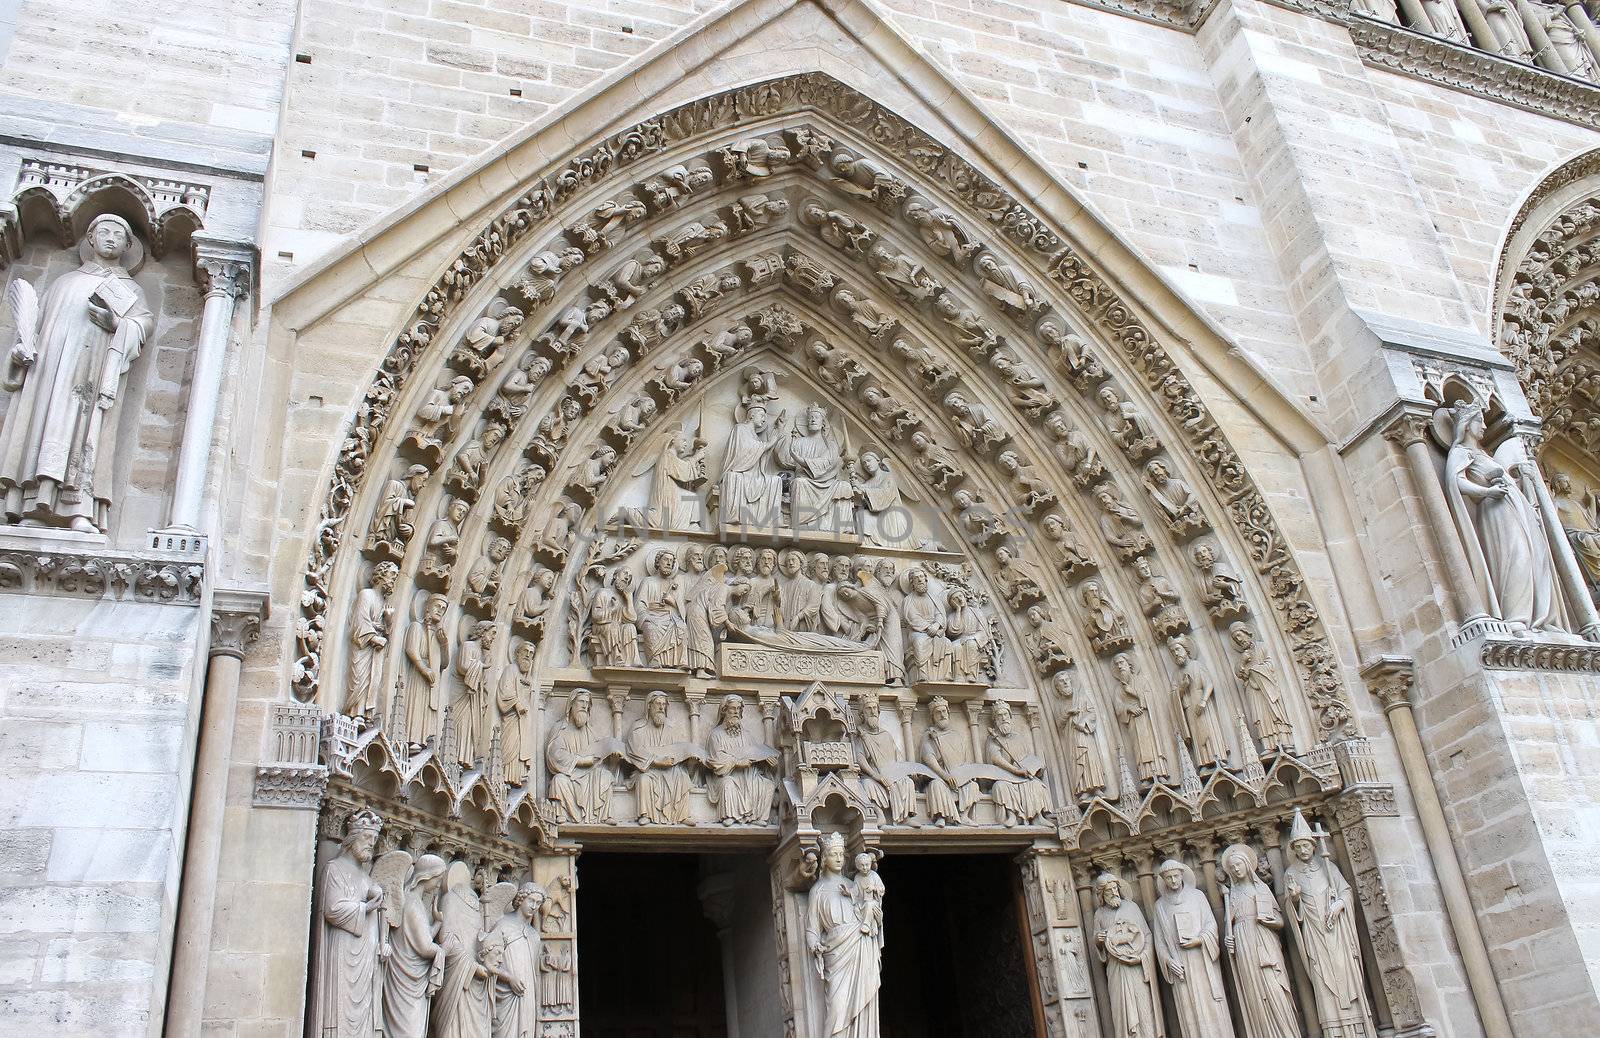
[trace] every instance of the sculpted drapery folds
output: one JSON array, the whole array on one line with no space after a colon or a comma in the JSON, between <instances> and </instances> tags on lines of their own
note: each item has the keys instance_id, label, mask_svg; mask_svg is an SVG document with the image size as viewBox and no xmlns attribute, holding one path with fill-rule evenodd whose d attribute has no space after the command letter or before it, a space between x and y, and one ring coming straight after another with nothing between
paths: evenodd
<instances>
[{"instance_id":1,"label":"sculpted drapery folds","mask_svg":"<svg viewBox=\"0 0 1600 1038\"><path fill-rule=\"evenodd\" d=\"M449 635L443 623L450 603L444 595L432 594L425 599L421 616L407 627L404 646L407 666L404 686L406 739L413 745L419 745L437 731L443 705L444 687L442 680L446 675L449 662Z\"/></svg>"},{"instance_id":2,"label":"sculpted drapery folds","mask_svg":"<svg viewBox=\"0 0 1600 1038\"><path fill-rule=\"evenodd\" d=\"M777 764L777 753L759 741L744 725L744 701L739 695L728 695L719 710L720 723L711 731L707 745L706 766L711 775L709 792L711 803L716 806L723 824L765 824L770 817L776 785L766 769Z\"/></svg>"},{"instance_id":3,"label":"sculpted drapery folds","mask_svg":"<svg viewBox=\"0 0 1600 1038\"><path fill-rule=\"evenodd\" d=\"M1157 868L1161 892L1155 908L1154 936L1156 955L1176 1006L1181 1038L1235 1038L1219 961L1221 950L1216 919L1205 895L1195 887L1193 873L1186 864L1168 859Z\"/></svg>"},{"instance_id":4,"label":"sculpted drapery folds","mask_svg":"<svg viewBox=\"0 0 1600 1038\"><path fill-rule=\"evenodd\" d=\"M782 483L775 452L783 437L786 415L782 413L770 420L766 404L754 402L743 408L743 417L737 420L729 433L718 490L719 521L724 524L739 524L770 527L781 525Z\"/></svg>"},{"instance_id":5,"label":"sculpted drapery folds","mask_svg":"<svg viewBox=\"0 0 1600 1038\"><path fill-rule=\"evenodd\" d=\"M1106 970L1106 985L1115 1038L1164 1038L1162 1015L1157 1007L1156 966L1153 939L1142 912L1119 877L1106 873L1096 878L1094 886L1098 903L1093 919L1095 949Z\"/></svg>"},{"instance_id":6,"label":"sculpted drapery folds","mask_svg":"<svg viewBox=\"0 0 1600 1038\"><path fill-rule=\"evenodd\" d=\"M1021 823L1032 824L1051 811L1049 790L1043 779L1042 762L1032 752L1026 736L1016 728L1009 704L1002 701L993 705L993 724L988 735L986 754L988 763L1001 769L1008 777L994 780L991 793L996 806L1000 808L1004 824L1008 827Z\"/></svg>"},{"instance_id":7,"label":"sculpted drapery folds","mask_svg":"<svg viewBox=\"0 0 1600 1038\"><path fill-rule=\"evenodd\" d=\"M862 693L858 709L857 740L860 752L859 764L862 776L862 787L869 801L877 806L892 824L904 824L915 810L916 792L914 780L908 775L896 776L904 759L892 733L881 724L881 700L877 692L870 689Z\"/></svg>"},{"instance_id":8,"label":"sculpted drapery folds","mask_svg":"<svg viewBox=\"0 0 1600 1038\"><path fill-rule=\"evenodd\" d=\"M312 1032L332 1038L369 1038L381 1028L383 976L379 960L384 938L383 890L368 873L382 821L369 811L351 817L338 856L323 865L317 881L318 924L316 966L319 975L313 990L312 1018L318 1023Z\"/></svg>"},{"instance_id":9,"label":"sculpted drapery folds","mask_svg":"<svg viewBox=\"0 0 1600 1038\"><path fill-rule=\"evenodd\" d=\"M427 1038L430 997L442 973L444 950L437 940L434 908L447 866L443 857L425 853L416 859L405 885L398 923L390 937L390 951L384 970L382 1014L385 1034L394 1038Z\"/></svg>"},{"instance_id":10,"label":"sculpted drapery folds","mask_svg":"<svg viewBox=\"0 0 1600 1038\"><path fill-rule=\"evenodd\" d=\"M520 785L526 782L533 762L535 737L533 719L538 693L534 671L536 647L532 642L518 642L509 665L503 668L498 685L495 705L497 722L501 732L501 754L504 765L504 776L507 782Z\"/></svg>"},{"instance_id":11,"label":"sculpted drapery folds","mask_svg":"<svg viewBox=\"0 0 1600 1038\"><path fill-rule=\"evenodd\" d=\"M357 593L350 632L350 670L343 712L353 716L360 716L378 708L387 645L394 610L388 601L399 575L398 567L390 562L382 562L373 567L370 585Z\"/></svg>"},{"instance_id":12,"label":"sculpted drapery folds","mask_svg":"<svg viewBox=\"0 0 1600 1038\"><path fill-rule=\"evenodd\" d=\"M494 648L498 638L498 629L492 621L480 621L472 627L471 637L464 641L457 658L457 672L461 679L462 690L451 705L456 734L457 758L469 765L487 752L490 733L490 705L495 692L493 685L495 652Z\"/></svg>"},{"instance_id":13,"label":"sculpted drapery folds","mask_svg":"<svg viewBox=\"0 0 1600 1038\"><path fill-rule=\"evenodd\" d=\"M686 824L689 820L689 777L678 734L668 725L666 693L653 690L646 698L646 716L633 726L627 738L628 758L637 773L635 782L638 810L638 821L642 824Z\"/></svg>"},{"instance_id":14,"label":"sculpted drapery folds","mask_svg":"<svg viewBox=\"0 0 1600 1038\"><path fill-rule=\"evenodd\" d=\"M128 268L137 266L144 249L126 220L108 213L90 221L79 249L82 266L57 277L40 299L30 284L17 278L7 290L17 328L17 342L8 348L2 385L13 393L0 434L0 493L6 522L70 527L85 534L107 530L116 464L118 418L126 374L154 330L154 317Z\"/></svg>"},{"instance_id":15,"label":"sculpted drapery folds","mask_svg":"<svg viewBox=\"0 0 1600 1038\"><path fill-rule=\"evenodd\" d=\"M527 882L518 888L509 910L498 920L491 920L490 937L495 938L502 948L501 976L497 978L493 995L493 1015L492 1038L537 1038L539 1031L539 987L541 956L540 914L546 898L545 890L537 883Z\"/></svg>"},{"instance_id":16,"label":"sculpted drapery folds","mask_svg":"<svg viewBox=\"0 0 1600 1038\"><path fill-rule=\"evenodd\" d=\"M796 529L807 528L822 530L848 529L854 524L850 503L854 495L845 471L839 444L824 408L815 405L805 408L800 425L786 438L779 437L775 456L793 475L790 487L792 524Z\"/></svg>"},{"instance_id":17,"label":"sculpted drapery folds","mask_svg":"<svg viewBox=\"0 0 1600 1038\"><path fill-rule=\"evenodd\" d=\"M869 924L871 900L860 891L867 874L845 877L846 853L842 834L832 832L825 841L821 857L819 875L808 895L806 938L811 960L824 989L824 1022L820 1032L826 1038L879 1038L879 998L883 944L881 928Z\"/></svg>"},{"instance_id":18,"label":"sculpted drapery folds","mask_svg":"<svg viewBox=\"0 0 1600 1038\"><path fill-rule=\"evenodd\" d=\"M1311 983L1315 1012L1325 1033L1337 1032L1355 1038L1364 1038L1376 1034L1363 980L1363 968L1351 886L1323 849L1319 855L1318 838L1297 808L1289 835L1290 862L1284 873L1284 901Z\"/></svg>"},{"instance_id":19,"label":"sculpted drapery folds","mask_svg":"<svg viewBox=\"0 0 1600 1038\"><path fill-rule=\"evenodd\" d=\"M649 573L639 584L635 596L635 613L643 643L644 661L650 667L673 669L687 667L686 626L682 613L685 594L682 582L676 572L676 558L672 551L663 549L657 551L649 561Z\"/></svg>"},{"instance_id":20,"label":"sculpted drapery folds","mask_svg":"<svg viewBox=\"0 0 1600 1038\"><path fill-rule=\"evenodd\" d=\"M933 774L926 786L927 813L938 827L970 821L968 814L979 798L979 786L977 780L959 781L954 774L954 768L970 762L963 734L951 725L949 702L937 696L929 703L930 723L924 734L921 749L921 761Z\"/></svg>"},{"instance_id":21,"label":"sculpted drapery folds","mask_svg":"<svg viewBox=\"0 0 1600 1038\"><path fill-rule=\"evenodd\" d=\"M545 761L549 776L547 796L558 809L558 816L572 822L581 823L610 821L610 801L614 776L597 744L599 740L590 725L591 695L587 690L576 690L568 702L565 720L558 722L552 730L546 749Z\"/></svg>"},{"instance_id":22,"label":"sculpted drapery folds","mask_svg":"<svg viewBox=\"0 0 1600 1038\"><path fill-rule=\"evenodd\" d=\"M1224 943L1231 957L1246 1038L1298 1038L1301 1034L1281 938L1284 918L1270 888L1256 876L1257 853L1248 845L1236 844L1225 849L1220 861L1227 880L1224 896L1226 928Z\"/></svg>"}]
</instances>

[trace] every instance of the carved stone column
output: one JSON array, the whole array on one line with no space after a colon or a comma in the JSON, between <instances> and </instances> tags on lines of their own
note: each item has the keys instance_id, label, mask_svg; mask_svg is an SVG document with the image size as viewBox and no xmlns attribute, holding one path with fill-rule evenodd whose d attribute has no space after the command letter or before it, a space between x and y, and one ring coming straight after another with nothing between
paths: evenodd
<instances>
[{"instance_id":1,"label":"carved stone column","mask_svg":"<svg viewBox=\"0 0 1600 1038\"><path fill-rule=\"evenodd\" d=\"M1531 0L1516 0L1516 6L1522 18L1533 48L1532 60L1542 67L1563 73L1567 71L1565 64L1549 38Z\"/></svg>"},{"instance_id":2,"label":"carved stone column","mask_svg":"<svg viewBox=\"0 0 1600 1038\"><path fill-rule=\"evenodd\" d=\"M1476 1007L1487 1038L1512 1038L1513 1033L1455 849L1422 744L1412 709L1413 662L1407 657L1383 656L1362 668L1362 677L1379 701L1389 720L1417 812Z\"/></svg>"},{"instance_id":3,"label":"carved stone column","mask_svg":"<svg viewBox=\"0 0 1600 1038\"><path fill-rule=\"evenodd\" d=\"M1407 410L1398 415L1382 434L1403 450L1411 477L1433 531L1435 543L1444 563L1452 597L1457 607L1459 623L1463 626L1488 616L1456 532L1428 441L1428 420L1426 416Z\"/></svg>"},{"instance_id":4,"label":"carved stone column","mask_svg":"<svg viewBox=\"0 0 1600 1038\"><path fill-rule=\"evenodd\" d=\"M1590 17L1582 4L1577 2L1568 2L1565 8L1570 19L1579 30L1596 61L1600 63L1600 31Z\"/></svg>"},{"instance_id":5,"label":"carved stone column","mask_svg":"<svg viewBox=\"0 0 1600 1038\"><path fill-rule=\"evenodd\" d=\"M168 530L197 532L201 519L201 509L236 300L247 293L254 264L254 248L246 244L195 234L193 240L197 273L205 287L205 300L195 344L188 406L185 416Z\"/></svg>"},{"instance_id":6,"label":"carved stone column","mask_svg":"<svg viewBox=\"0 0 1600 1038\"><path fill-rule=\"evenodd\" d=\"M211 942L226 801L226 791L242 659L249 644L256 638L269 609L265 592L221 589L213 594L210 657L202 703L202 713L179 900L167 1016L166 1033L174 1035L201 1034L207 968Z\"/></svg>"}]
</instances>

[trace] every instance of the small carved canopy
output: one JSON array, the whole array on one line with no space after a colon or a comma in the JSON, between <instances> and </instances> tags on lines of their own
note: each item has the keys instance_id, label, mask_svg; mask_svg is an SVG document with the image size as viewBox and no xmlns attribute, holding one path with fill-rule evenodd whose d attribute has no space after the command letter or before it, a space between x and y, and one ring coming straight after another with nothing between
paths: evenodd
<instances>
[{"instance_id":1,"label":"small carved canopy","mask_svg":"<svg viewBox=\"0 0 1600 1038\"><path fill-rule=\"evenodd\" d=\"M21 243L45 235L64 248L80 240L91 222L100 215L111 214L124 218L157 259L174 252L181 254L187 248L191 235L203 227L209 190L201 185L183 185L158 178L45 163L27 159L19 176L19 186L11 201L17 211ZM0 266L4 266L5 250L0 248Z\"/></svg>"},{"instance_id":2,"label":"small carved canopy","mask_svg":"<svg viewBox=\"0 0 1600 1038\"><path fill-rule=\"evenodd\" d=\"M814 729L837 727L840 735L846 738L853 737L856 730L854 716L847 704L838 694L821 682L813 682L795 699L786 703L791 731L797 738L808 737L808 733Z\"/></svg>"}]
</instances>

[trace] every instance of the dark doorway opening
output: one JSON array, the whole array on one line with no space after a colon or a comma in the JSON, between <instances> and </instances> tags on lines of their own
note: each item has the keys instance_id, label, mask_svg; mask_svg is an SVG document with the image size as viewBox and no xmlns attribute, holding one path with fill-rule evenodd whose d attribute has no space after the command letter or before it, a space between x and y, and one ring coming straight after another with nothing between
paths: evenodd
<instances>
[{"instance_id":1,"label":"dark doorway opening","mask_svg":"<svg viewBox=\"0 0 1600 1038\"><path fill-rule=\"evenodd\" d=\"M726 1038L721 950L715 929L705 916L696 890L700 872L695 854L615 854L586 852L580 857L577 914L581 1035L585 1038Z\"/></svg>"},{"instance_id":2,"label":"dark doorway opening","mask_svg":"<svg viewBox=\"0 0 1600 1038\"><path fill-rule=\"evenodd\" d=\"M886 888L882 989L880 1015L882 1038L1036 1038L1035 997L1027 975L1030 966L1020 905L1018 868L1008 855L890 855L879 864Z\"/></svg>"}]
</instances>

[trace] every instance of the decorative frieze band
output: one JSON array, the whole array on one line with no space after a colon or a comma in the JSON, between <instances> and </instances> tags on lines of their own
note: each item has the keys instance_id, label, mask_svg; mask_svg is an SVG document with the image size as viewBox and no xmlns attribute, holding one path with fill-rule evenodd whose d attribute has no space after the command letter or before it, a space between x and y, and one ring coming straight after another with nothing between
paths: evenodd
<instances>
[{"instance_id":1,"label":"decorative frieze band","mask_svg":"<svg viewBox=\"0 0 1600 1038\"><path fill-rule=\"evenodd\" d=\"M47 595L58 594L86 597L192 606L200 603L205 571L203 561L165 554L142 554L99 548L90 543L81 547L49 538L9 534L0 541L0 592Z\"/></svg>"}]
</instances>

